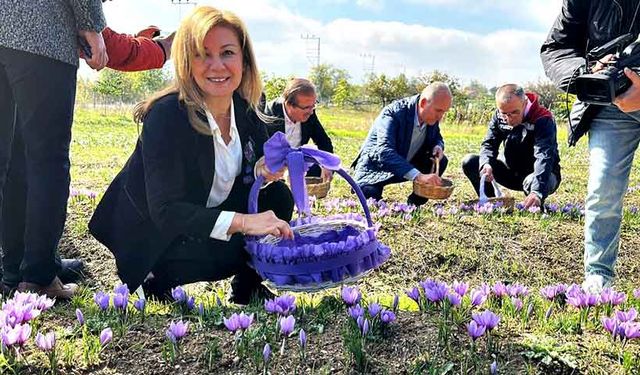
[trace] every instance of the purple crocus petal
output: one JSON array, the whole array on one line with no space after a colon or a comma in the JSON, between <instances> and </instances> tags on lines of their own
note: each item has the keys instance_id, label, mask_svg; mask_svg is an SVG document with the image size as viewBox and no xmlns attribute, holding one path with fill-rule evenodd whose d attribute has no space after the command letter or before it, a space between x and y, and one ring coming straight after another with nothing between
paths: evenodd
<instances>
[{"instance_id":1,"label":"purple crocus petal","mask_svg":"<svg viewBox=\"0 0 640 375\"><path fill-rule=\"evenodd\" d=\"M507 287L501 282L496 282L492 288L492 291L496 297L501 298L507 295Z\"/></svg>"},{"instance_id":2,"label":"purple crocus petal","mask_svg":"<svg viewBox=\"0 0 640 375\"><path fill-rule=\"evenodd\" d=\"M186 307L189 311L194 309L195 307L195 299L193 296L189 296L186 301Z\"/></svg>"},{"instance_id":3,"label":"purple crocus petal","mask_svg":"<svg viewBox=\"0 0 640 375\"><path fill-rule=\"evenodd\" d=\"M113 336L113 332L112 332L111 328L106 328L101 331L99 338L100 336L100 343L103 348L106 345L112 340Z\"/></svg>"},{"instance_id":4,"label":"purple crocus petal","mask_svg":"<svg viewBox=\"0 0 640 375\"><path fill-rule=\"evenodd\" d=\"M490 368L490 375L496 375L498 372L498 366L496 361L495 360L491 363Z\"/></svg>"},{"instance_id":5,"label":"purple crocus petal","mask_svg":"<svg viewBox=\"0 0 640 375\"><path fill-rule=\"evenodd\" d=\"M20 325L15 326L20 328L17 343L20 346L24 345L31 335L32 329L31 325L27 323Z\"/></svg>"},{"instance_id":6,"label":"purple crocus petal","mask_svg":"<svg viewBox=\"0 0 640 375\"><path fill-rule=\"evenodd\" d=\"M631 322L626 322L621 324L621 325L624 330L624 332L625 338L629 340L634 339L640 338L640 325L639 323Z\"/></svg>"},{"instance_id":7,"label":"purple crocus petal","mask_svg":"<svg viewBox=\"0 0 640 375\"><path fill-rule=\"evenodd\" d=\"M489 331L493 329L497 326L500 321L500 317L494 313L489 310L485 310L484 312L480 313L476 313L472 314L472 318L478 325L482 325L486 327Z\"/></svg>"},{"instance_id":8,"label":"purple crocus petal","mask_svg":"<svg viewBox=\"0 0 640 375\"><path fill-rule=\"evenodd\" d=\"M623 322L634 321L637 317L638 314L635 308L630 308L627 312L621 311L616 311L616 317L619 322Z\"/></svg>"},{"instance_id":9,"label":"purple crocus petal","mask_svg":"<svg viewBox=\"0 0 640 375\"><path fill-rule=\"evenodd\" d=\"M242 313L238 315L238 324L240 329L245 330L252 324L254 319L254 315L253 313L249 315L248 315L243 312L240 312Z\"/></svg>"},{"instance_id":10,"label":"purple crocus petal","mask_svg":"<svg viewBox=\"0 0 640 375\"><path fill-rule=\"evenodd\" d=\"M56 338L54 332L50 332L45 335L44 335L39 332L38 333L35 339L36 345L43 351L48 352L52 351L55 347Z\"/></svg>"},{"instance_id":11,"label":"purple crocus petal","mask_svg":"<svg viewBox=\"0 0 640 375\"><path fill-rule=\"evenodd\" d=\"M382 309L380 305L377 303L372 303L368 305L368 310L370 317L374 318L375 317L379 314Z\"/></svg>"},{"instance_id":12,"label":"purple crocus petal","mask_svg":"<svg viewBox=\"0 0 640 375\"><path fill-rule=\"evenodd\" d=\"M416 287L406 291L405 293L406 295L417 303L419 304L420 298L420 293L418 288Z\"/></svg>"},{"instance_id":13,"label":"purple crocus petal","mask_svg":"<svg viewBox=\"0 0 640 375\"><path fill-rule=\"evenodd\" d=\"M348 308L348 312L351 317L356 320L361 317L362 317L364 313L364 309L358 304L359 305L352 306Z\"/></svg>"},{"instance_id":14,"label":"purple crocus petal","mask_svg":"<svg viewBox=\"0 0 640 375\"><path fill-rule=\"evenodd\" d=\"M279 307L276 302L275 299L268 299L270 300L265 300L264 305L265 311L270 314L276 314L280 312L279 309Z\"/></svg>"},{"instance_id":15,"label":"purple crocus petal","mask_svg":"<svg viewBox=\"0 0 640 375\"><path fill-rule=\"evenodd\" d=\"M395 311L398 309L399 303L399 295L397 294L395 294L393 300L392 306L392 310Z\"/></svg>"},{"instance_id":16,"label":"purple crocus petal","mask_svg":"<svg viewBox=\"0 0 640 375\"><path fill-rule=\"evenodd\" d=\"M452 289L459 295L463 297L467 292L469 287L469 284L465 282L454 281L452 285Z\"/></svg>"},{"instance_id":17,"label":"purple crocus petal","mask_svg":"<svg viewBox=\"0 0 640 375\"><path fill-rule=\"evenodd\" d=\"M294 316L291 315L287 317L280 318L279 322L280 328L280 332L283 336L287 337L293 332L295 325L295 320Z\"/></svg>"},{"instance_id":18,"label":"purple crocus petal","mask_svg":"<svg viewBox=\"0 0 640 375\"><path fill-rule=\"evenodd\" d=\"M640 288L638 288L633 290L633 294L634 298L638 300L639 298L640 300Z\"/></svg>"},{"instance_id":19,"label":"purple crocus petal","mask_svg":"<svg viewBox=\"0 0 640 375\"><path fill-rule=\"evenodd\" d=\"M105 311L108 309L110 302L110 296L102 291L98 291L98 292L94 294L94 301L101 311Z\"/></svg>"},{"instance_id":20,"label":"purple crocus petal","mask_svg":"<svg viewBox=\"0 0 640 375\"><path fill-rule=\"evenodd\" d=\"M556 286L550 286L552 285L541 288L540 293L542 296L548 300L552 301L556 296L557 292L557 290Z\"/></svg>"},{"instance_id":21,"label":"purple crocus petal","mask_svg":"<svg viewBox=\"0 0 640 375\"><path fill-rule=\"evenodd\" d=\"M515 311L519 311L521 310L523 306L523 302L520 298L516 297L511 297L511 301Z\"/></svg>"},{"instance_id":22,"label":"purple crocus petal","mask_svg":"<svg viewBox=\"0 0 640 375\"><path fill-rule=\"evenodd\" d=\"M165 335L170 342L174 344L176 344L178 340L177 339L173 333L168 329L167 331L166 329Z\"/></svg>"},{"instance_id":23,"label":"purple crocus petal","mask_svg":"<svg viewBox=\"0 0 640 375\"><path fill-rule=\"evenodd\" d=\"M40 295L35 302L35 306L38 310L42 311L46 311L47 310L53 306L55 302L54 300L49 298L45 295Z\"/></svg>"},{"instance_id":24,"label":"purple crocus petal","mask_svg":"<svg viewBox=\"0 0 640 375\"><path fill-rule=\"evenodd\" d=\"M203 316L204 314L205 309L204 308L204 303L202 302L200 302L198 306L198 312L199 316Z\"/></svg>"},{"instance_id":25,"label":"purple crocus petal","mask_svg":"<svg viewBox=\"0 0 640 375\"><path fill-rule=\"evenodd\" d=\"M383 310L380 314L380 320L385 324L389 324L395 321L396 319L396 315L391 311L387 310Z\"/></svg>"},{"instance_id":26,"label":"purple crocus petal","mask_svg":"<svg viewBox=\"0 0 640 375\"><path fill-rule=\"evenodd\" d=\"M553 309L553 305L550 305L545 314L545 320L549 320L550 317L552 313Z\"/></svg>"},{"instance_id":27,"label":"purple crocus petal","mask_svg":"<svg viewBox=\"0 0 640 375\"><path fill-rule=\"evenodd\" d=\"M80 325L83 325L85 322L84 316L82 312L78 307L75 311L76 316L77 320Z\"/></svg>"},{"instance_id":28,"label":"purple crocus petal","mask_svg":"<svg viewBox=\"0 0 640 375\"><path fill-rule=\"evenodd\" d=\"M467 332L468 334L472 339L474 341L485 333L486 329L486 326L477 324L475 320L472 320L471 322L467 324Z\"/></svg>"},{"instance_id":29,"label":"purple crocus petal","mask_svg":"<svg viewBox=\"0 0 640 375\"><path fill-rule=\"evenodd\" d=\"M611 299L611 305L614 306L618 306L626 302L627 301L627 297L626 293L622 292L614 292Z\"/></svg>"},{"instance_id":30,"label":"purple crocus petal","mask_svg":"<svg viewBox=\"0 0 640 375\"><path fill-rule=\"evenodd\" d=\"M134 307L137 311L142 312L146 311L145 310L146 304L146 300L142 298L140 298L134 302Z\"/></svg>"},{"instance_id":31,"label":"purple crocus petal","mask_svg":"<svg viewBox=\"0 0 640 375\"><path fill-rule=\"evenodd\" d=\"M303 349L303 351L306 347L307 341L306 331L305 333L304 329L301 329L299 333L299 341L301 349Z\"/></svg>"},{"instance_id":32,"label":"purple crocus petal","mask_svg":"<svg viewBox=\"0 0 640 375\"><path fill-rule=\"evenodd\" d=\"M174 301L179 303L186 302L187 298L187 294L181 286L177 286L176 288L171 289L171 294Z\"/></svg>"},{"instance_id":33,"label":"purple crocus petal","mask_svg":"<svg viewBox=\"0 0 640 375\"><path fill-rule=\"evenodd\" d=\"M369 331L370 325L369 320L367 319L365 319L362 326L362 336L366 336Z\"/></svg>"},{"instance_id":34,"label":"purple crocus petal","mask_svg":"<svg viewBox=\"0 0 640 375\"><path fill-rule=\"evenodd\" d=\"M182 320L175 322L171 321L168 331L172 334L176 341L178 341L186 335L188 330L188 322L184 323Z\"/></svg>"},{"instance_id":35,"label":"purple crocus petal","mask_svg":"<svg viewBox=\"0 0 640 375\"><path fill-rule=\"evenodd\" d=\"M118 294L129 295L130 293L129 289L127 285L128 284L122 284L114 288L114 294Z\"/></svg>"},{"instance_id":36,"label":"purple crocus petal","mask_svg":"<svg viewBox=\"0 0 640 375\"><path fill-rule=\"evenodd\" d=\"M271 353L271 348L269 344L270 343L266 343L263 349L263 353L262 351L263 356L263 360L265 364L268 363Z\"/></svg>"},{"instance_id":37,"label":"purple crocus petal","mask_svg":"<svg viewBox=\"0 0 640 375\"><path fill-rule=\"evenodd\" d=\"M462 300L462 296L454 292L450 292L447 294L447 298L451 305L457 307L461 305Z\"/></svg>"},{"instance_id":38,"label":"purple crocus petal","mask_svg":"<svg viewBox=\"0 0 640 375\"><path fill-rule=\"evenodd\" d=\"M128 304L128 300L129 296L125 294L120 294L118 293L113 295L113 302L114 308L118 309L119 310L126 310Z\"/></svg>"},{"instance_id":39,"label":"purple crocus petal","mask_svg":"<svg viewBox=\"0 0 640 375\"><path fill-rule=\"evenodd\" d=\"M614 318L607 317L603 317L601 320L604 329L611 334L615 332L617 324L617 320Z\"/></svg>"},{"instance_id":40,"label":"purple crocus petal","mask_svg":"<svg viewBox=\"0 0 640 375\"><path fill-rule=\"evenodd\" d=\"M223 304L220 298L218 298L220 297L216 295L216 305L217 307L221 307Z\"/></svg>"},{"instance_id":41,"label":"purple crocus petal","mask_svg":"<svg viewBox=\"0 0 640 375\"><path fill-rule=\"evenodd\" d=\"M471 293L471 303L474 307L482 305L486 300L488 295L481 290L478 290L474 289Z\"/></svg>"},{"instance_id":42,"label":"purple crocus petal","mask_svg":"<svg viewBox=\"0 0 640 375\"><path fill-rule=\"evenodd\" d=\"M234 312L228 319L223 317L223 322L226 328L230 331L235 333L240 327L238 319L238 315Z\"/></svg>"},{"instance_id":43,"label":"purple crocus petal","mask_svg":"<svg viewBox=\"0 0 640 375\"><path fill-rule=\"evenodd\" d=\"M360 302L361 296L361 295L357 287L344 287L341 292L341 296L343 300L347 305L352 306Z\"/></svg>"},{"instance_id":44,"label":"purple crocus petal","mask_svg":"<svg viewBox=\"0 0 640 375\"><path fill-rule=\"evenodd\" d=\"M365 318L363 317L365 316L359 316L356 320L358 326L360 330L361 330L364 323Z\"/></svg>"}]
</instances>

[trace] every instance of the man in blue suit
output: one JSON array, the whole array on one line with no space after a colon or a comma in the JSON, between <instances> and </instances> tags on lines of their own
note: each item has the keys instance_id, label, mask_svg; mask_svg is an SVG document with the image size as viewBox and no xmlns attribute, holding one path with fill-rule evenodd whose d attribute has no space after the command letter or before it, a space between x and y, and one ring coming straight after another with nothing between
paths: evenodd
<instances>
[{"instance_id":1,"label":"man in blue suit","mask_svg":"<svg viewBox=\"0 0 640 375\"><path fill-rule=\"evenodd\" d=\"M439 122L452 105L452 94L447 85L441 82L434 82L427 86L421 94L397 100L385 107L375 121L356 159L352 164L355 169L354 178L367 198L382 199L382 193L385 186L390 184L416 180L426 184L442 185L442 181L439 175L431 172L434 157L439 160L439 174L445 171L448 161L444 153L444 142L440 132ZM420 206L428 200L412 193L406 202Z\"/></svg>"}]
</instances>

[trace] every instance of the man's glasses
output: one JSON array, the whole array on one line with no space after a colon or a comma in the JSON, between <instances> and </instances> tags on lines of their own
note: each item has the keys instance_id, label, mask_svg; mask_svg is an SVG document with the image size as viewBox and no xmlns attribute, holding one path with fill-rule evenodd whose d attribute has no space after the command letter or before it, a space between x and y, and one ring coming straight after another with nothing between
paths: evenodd
<instances>
[{"instance_id":1,"label":"man's glasses","mask_svg":"<svg viewBox=\"0 0 640 375\"><path fill-rule=\"evenodd\" d=\"M314 104L307 106L301 106L296 103L297 104L291 104L295 107L303 111L310 111L315 109L319 103L317 100Z\"/></svg>"},{"instance_id":2,"label":"man's glasses","mask_svg":"<svg viewBox=\"0 0 640 375\"><path fill-rule=\"evenodd\" d=\"M516 110L509 112L505 112L499 111L499 113L500 117L505 118L512 118L521 114L521 110Z\"/></svg>"}]
</instances>

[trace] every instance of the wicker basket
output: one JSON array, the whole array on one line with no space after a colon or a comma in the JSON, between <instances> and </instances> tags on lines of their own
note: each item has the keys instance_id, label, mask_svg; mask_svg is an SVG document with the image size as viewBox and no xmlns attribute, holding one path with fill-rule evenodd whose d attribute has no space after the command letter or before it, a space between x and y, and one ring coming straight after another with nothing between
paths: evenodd
<instances>
[{"instance_id":1,"label":"wicker basket","mask_svg":"<svg viewBox=\"0 0 640 375\"><path fill-rule=\"evenodd\" d=\"M422 184L415 180L413 182L413 192L417 195L424 198L433 199L447 199L452 193L454 189L453 181L442 178L442 185ZM439 159L435 158L434 157L434 161L432 169L432 173L439 175Z\"/></svg>"},{"instance_id":2,"label":"wicker basket","mask_svg":"<svg viewBox=\"0 0 640 375\"><path fill-rule=\"evenodd\" d=\"M305 180L307 188L307 192L308 196L314 196L319 199L326 197L329 191L331 183L330 181L325 181L320 177L305 177Z\"/></svg>"},{"instance_id":3,"label":"wicker basket","mask_svg":"<svg viewBox=\"0 0 640 375\"><path fill-rule=\"evenodd\" d=\"M353 213L324 218L311 216L298 218L290 223L294 234L294 239L283 239L270 235L254 237L246 236L246 249L250 256L249 265L271 286L279 290L302 291L314 291L333 287L357 280L386 261L390 255L390 249L377 240L376 233L364 196L356 183L342 168L335 172L346 179L356 193L364 211L364 217ZM250 191L248 213L257 213L257 197L264 178L259 176Z\"/></svg>"}]
</instances>

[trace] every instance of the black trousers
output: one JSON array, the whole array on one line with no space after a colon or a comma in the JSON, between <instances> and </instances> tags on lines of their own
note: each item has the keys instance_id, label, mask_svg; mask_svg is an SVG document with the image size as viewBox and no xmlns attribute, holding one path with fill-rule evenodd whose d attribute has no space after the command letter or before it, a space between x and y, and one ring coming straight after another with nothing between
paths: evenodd
<instances>
[{"instance_id":1,"label":"black trousers","mask_svg":"<svg viewBox=\"0 0 640 375\"><path fill-rule=\"evenodd\" d=\"M0 47L0 203L2 207L1 227L2 231L1 241L3 266L9 279L2 280L13 283L21 280L47 286L61 268L55 252L64 227L70 179L70 169L69 152L76 86L77 67L56 60L16 50Z\"/></svg>"},{"instance_id":2,"label":"black trousers","mask_svg":"<svg viewBox=\"0 0 640 375\"><path fill-rule=\"evenodd\" d=\"M495 181L499 184L509 189L517 191L522 191L527 195L531 193L531 187L534 177L532 173L523 172L510 169L502 160L494 160L489 163L492 168ZM477 194L479 195L480 177L479 155L469 154L463 159L462 168L464 173L472 184ZM554 193L559 186L560 178L553 173L551 173L548 183L548 195ZM485 194L489 197L494 197L495 193L491 183L485 183Z\"/></svg>"},{"instance_id":3,"label":"black trousers","mask_svg":"<svg viewBox=\"0 0 640 375\"><path fill-rule=\"evenodd\" d=\"M152 271L154 275L153 281L147 284L151 292L160 294L173 287L200 281L216 281L235 276L231 283L234 295L248 295L255 290L262 280L256 272L247 265L249 258L245 248L245 239L243 234L233 234L229 242L210 238L205 240L180 237L167 249ZM277 217L288 222L291 220L293 209L293 198L290 190L281 180L270 184L260 192L259 201L259 212L273 210Z\"/></svg>"},{"instance_id":4,"label":"black trousers","mask_svg":"<svg viewBox=\"0 0 640 375\"><path fill-rule=\"evenodd\" d=\"M382 194L385 186L390 184L406 182L407 180L401 176L399 177L395 176L390 179L374 184L370 184L360 185L361 190L366 198L373 198L377 200L382 199ZM425 158L418 161L414 161L414 167L424 174L428 174L431 173L433 163L430 158ZM407 197L407 202L419 206L427 202L429 200L412 193ZM439 174L441 177L446 170L448 164L448 160L446 156L443 156L439 163Z\"/></svg>"}]
</instances>

